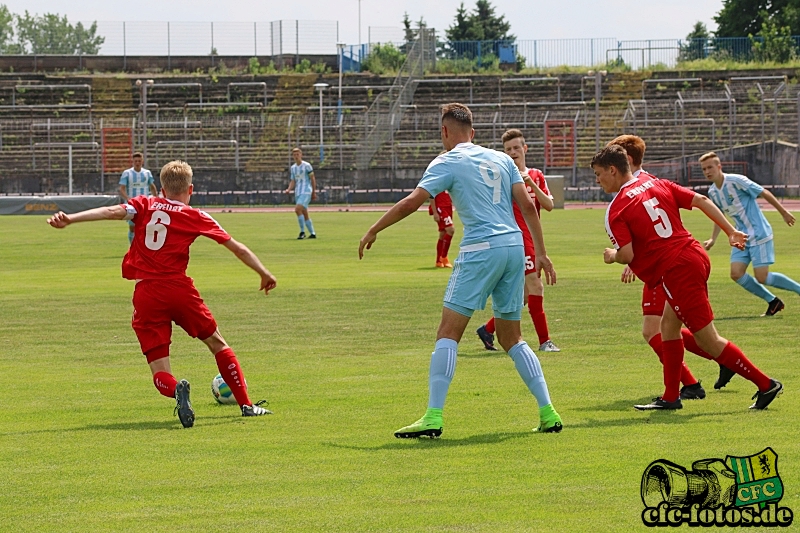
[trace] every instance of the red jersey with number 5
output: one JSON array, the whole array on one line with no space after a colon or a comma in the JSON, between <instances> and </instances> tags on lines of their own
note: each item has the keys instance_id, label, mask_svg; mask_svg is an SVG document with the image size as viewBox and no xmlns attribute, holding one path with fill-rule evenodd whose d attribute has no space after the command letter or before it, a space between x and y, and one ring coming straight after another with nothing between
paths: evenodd
<instances>
[{"instance_id":1,"label":"red jersey with number 5","mask_svg":"<svg viewBox=\"0 0 800 533\"><path fill-rule=\"evenodd\" d=\"M661 282L664 273L681 251L693 242L694 238L684 227L680 217L679 208L692 209L692 203L695 193L668 180L653 179L650 175L642 175L623 184L619 192L607 208L605 224L607 233L616 250L632 242L634 258L629 266L637 276L649 286L653 286Z\"/></svg>"},{"instance_id":2,"label":"red jersey with number 5","mask_svg":"<svg viewBox=\"0 0 800 533\"><path fill-rule=\"evenodd\" d=\"M189 259L189 248L196 238L202 235L221 244L231 239L230 235L208 214L177 201L154 197L139 196L130 199L123 205L128 213L126 219L134 222L134 238L122 264L122 276L127 279L172 279L185 277Z\"/></svg>"}]
</instances>

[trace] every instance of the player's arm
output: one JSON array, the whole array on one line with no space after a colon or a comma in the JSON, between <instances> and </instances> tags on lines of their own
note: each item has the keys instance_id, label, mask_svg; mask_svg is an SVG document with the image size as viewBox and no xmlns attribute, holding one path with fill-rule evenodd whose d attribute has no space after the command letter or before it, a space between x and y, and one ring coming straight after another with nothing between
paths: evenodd
<instances>
[{"instance_id":1,"label":"player's arm","mask_svg":"<svg viewBox=\"0 0 800 533\"><path fill-rule=\"evenodd\" d=\"M769 203L780 213L784 220L789 226L793 226L795 222L795 217L788 211L784 208L773 194L769 190L764 189L758 197L765 199Z\"/></svg>"},{"instance_id":2,"label":"player's arm","mask_svg":"<svg viewBox=\"0 0 800 533\"><path fill-rule=\"evenodd\" d=\"M542 190L529 176L525 176L525 181L531 188L540 204L542 208L549 212L554 208L554 203L552 198Z\"/></svg>"},{"instance_id":3,"label":"player's arm","mask_svg":"<svg viewBox=\"0 0 800 533\"><path fill-rule=\"evenodd\" d=\"M514 200L520 209L531 233L534 242L535 254L535 268L538 274L541 278L541 272L545 273L546 282L551 285L556 283L556 274L552 262L549 258L546 253L541 225L535 206L526 189L523 183L517 182L512 185L512 195Z\"/></svg>"},{"instance_id":4,"label":"player's arm","mask_svg":"<svg viewBox=\"0 0 800 533\"><path fill-rule=\"evenodd\" d=\"M316 189L317 191L315 175L313 171L309 173L309 177L311 181L312 189L312 200L316 200L317 196Z\"/></svg>"},{"instance_id":5,"label":"player's arm","mask_svg":"<svg viewBox=\"0 0 800 533\"><path fill-rule=\"evenodd\" d=\"M152 196L158 196L158 191L154 183L151 182L149 186L150 190Z\"/></svg>"},{"instance_id":6,"label":"player's arm","mask_svg":"<svg viewBox=\"0 0 800 533\"><path fill-rule=\"evenodd\" d=\"M124 220L127 216L127 209L121 205L111 206L96 208L68 215L62 211L60 211L47 219L47 223L53 227L58 228L63 228L73 223L94 221L101 220Z\"/></svg>"},{"instance_id":7,"label":"player's arm","mask_svg":"<svg viewBox=\"0 0 800 533\"><path fill-rule=\"evenodd\" d=\"M627 265L633 261L634 256L632 243L629 243L617 249L609 248L604 249L604 262L607 264L619 263L625 265Z\"/></svg>"},{"instance_id":8,"label":"player's arm","mask_svg":"<svg viewBox=\"0 0 800 533\"><path fill-rule=\"evenodd\" d=\"M721 229L716 223L713 226L711 238L703 242L703 245L706 250L710 250L714 245L717 239Z\"/></svg>"},{"instance_id":9,"label":"player's arm","mask_svg":"<svg viewBox=\"0 0 800 533\"><path fill-rule=\"evenodd\" d=\"M363 258L365 248L370 250L372 245L375 241L379 232L402 220L418 210L430 196L430 192L418 186L415 190L406 197L398 202L377 221L360 240L359 251L359 259Z\"/></svg>"},{"instance_id":10,"label":"player's arm","mask_svg":"<svg viewBox=\"0 0 800 533\"><path fill-rule=\"evenodd\" d=\"M431 213L433 217L434 221L438 223L440 220L440 216L436 205L435 196L430 198Z\"/></svg>"},{"instance_id":11,"label":"player's arm","mask_svg":"<svg viewBox=\"0 0 800 533\"><path fill-rule=\"evenodd\" d=\"M708 198L702 195L695 193L691 203L692 208L698 208L710 219L728 236L729 244L735 248L743 249L748 238L746 234L735 229L727 219L720 209ZM715 229L715 234L718 235L719 231Z\"/></svg>"},{"instance_id":12,"label":"player's arm","mask_svg":"<svg viewBox=\"0 0 800 533\"><path fill-rule=\"evenodd\" d=\"M290 182L288 187L284 192L285 194L289 194L294 190L295 186L295 181L294 179L290 179Z\"/></svg>"},{"instance_id":13,"label":"player's arm","mask_svg":"<svg viewBox=\"0 0 800 533\"><path fill-rule=\"evenodd\" d=\"M264 290L266 296L270 290L275 288L277 284L277 279L264 266L255 254L245 245L231 238L222 244L228 249L242 262L261 276L261 284L259 290Z\"/></svg>"}]
</instances>

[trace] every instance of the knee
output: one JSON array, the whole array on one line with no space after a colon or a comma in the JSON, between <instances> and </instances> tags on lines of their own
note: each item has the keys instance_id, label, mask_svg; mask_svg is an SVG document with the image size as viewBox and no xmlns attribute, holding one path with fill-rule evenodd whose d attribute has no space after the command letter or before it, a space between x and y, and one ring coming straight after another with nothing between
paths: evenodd
<instances>
[{"instance_id":1,"label":"knee","mask_svg":"<svg viewBox=\"0 0 800 533\"><path fill-rule=\"evenodd\" d=\"M743 277L745 273L743 272L735 271L731 271L730 273L730 277L733 281L737 282Z\"/></svg>"},{"instance_id":2,"label":"knee","mask_svg":"<svg viewBox=\"0 0 800 533\"><path fill-rule=\"evenodd\" d=\"M451 226L449 226L445 228L445 233L450 236L452 237L454 234L454 228Z\"/></svg>"},{"instance_id":3,"label":"knee","mask_svg":"<svg viewBox=\"0 0 800 533\"><path fill-rule=\"evenodd\" d=\"M508 352L517 344L522 341L521 335L510 332L504 332L502 333L498 331L497 336L498 341L504 351Z\"/></svg>"},{"instance_id":4,"label":"knee","mask_svg":"<svg viewBox=\"0 0 800 533\"><path fill-rule=\"evenodd\" d=\"M762 284L765 284L769 273L767 272L757 272L756 274L755 272L755 277L758 282Z\"/></svg>"}]
</instances>

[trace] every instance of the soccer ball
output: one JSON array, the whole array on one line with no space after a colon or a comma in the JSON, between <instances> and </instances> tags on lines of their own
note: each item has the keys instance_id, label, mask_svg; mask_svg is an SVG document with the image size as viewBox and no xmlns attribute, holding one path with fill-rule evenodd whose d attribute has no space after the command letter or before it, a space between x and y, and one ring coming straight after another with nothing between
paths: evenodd
<instances>
[{"instance_id":1,"label":"soccer ball","mask_svg":"<svg viewBox=\"0 0 800 533\"><path fill-rule=\"evenodd\" d=\"M212 381L211 388L212 393L215 399L219 404L228 405L236 405L237 403L231 389L224 380L220 374L217 374ZM247 386L246 379L245 381L245 386Z\"/></svg>"}]
</instances>

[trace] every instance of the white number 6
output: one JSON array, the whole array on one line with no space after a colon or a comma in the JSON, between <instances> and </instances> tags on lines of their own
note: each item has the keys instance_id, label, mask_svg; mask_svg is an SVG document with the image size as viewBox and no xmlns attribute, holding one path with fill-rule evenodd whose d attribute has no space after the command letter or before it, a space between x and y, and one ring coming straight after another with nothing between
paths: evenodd
<instances>
[{"instance_id":1,"label":"white number 6","mask_svg":"<svg viewBox=\"0 0 800 533\"><path fill-rule=\"evenodd\" d=\"M166 226L170 224L171 220L169 215L165 212L161 211L154 211L150 221L146 226L146 231L145 244L148 249L156 251L162 248L165 242L167 234L167 230Z\"/></svg>"},{"instance_id":2,"label":"white number 6","mask_svg":"<svg viewBox=\"0 0 800 533\"><path fill-rule=\"evenodd\" d=\"M502 181L499 167L494 162L488 161L484 161L479 164L479 169L484 182L489 186L493 188L493 204L498 204L501 200L501 187ZM490 177L490 171L492 175Z\"/></svg>"},{"instance_id":3,"label":"white number 6","mask_svg":"<svg viewBox=\"0 0 800 533\"><path fill-rule=\"evenodd\" d=\"M654 228L657 234L662 238L669 238L673 233L672 226L667 214L663 209L656 207L660 204L656 198L652 198L643 202L644 205L652 221L655 222Z\"/></svg>"}]
</instances>

